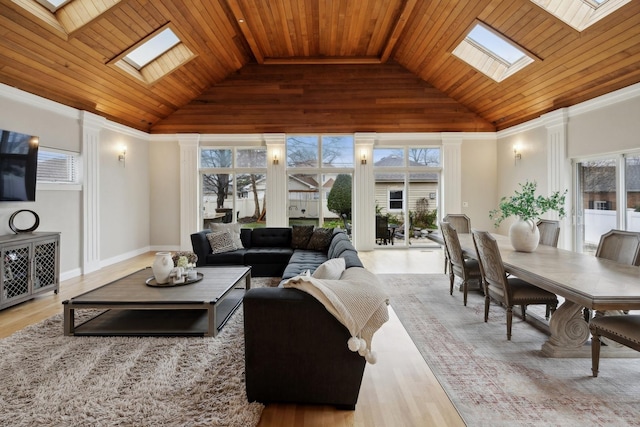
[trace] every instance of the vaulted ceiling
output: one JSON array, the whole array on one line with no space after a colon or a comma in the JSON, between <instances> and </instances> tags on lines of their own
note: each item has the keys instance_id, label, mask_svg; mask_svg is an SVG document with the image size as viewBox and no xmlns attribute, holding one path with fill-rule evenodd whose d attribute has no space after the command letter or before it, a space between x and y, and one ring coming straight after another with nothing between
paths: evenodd
<instances>
[{"instance_id":1,"label":"vaulted ceiling","mask_svg":"<svg viewBox=\"0 0 640 427\"><path fill-rule=\"evenodd\" d=\"M66 105L98 114L116 122L152 133L356 132L360 131L395 132L494 131L514 126L556 109L582 102L640 81L640 2L632 1L583 31L578 31L529 0L73 0L53 13L33 0L0 0L0 82ZM489 26L525 50L535 59L533 63L498 84L451 53L477 21ZM139 72L122 65L122 57L147 36L169 25L183 42L180 48L165 54L159 62Z\"/></svg>"}]
</instances>

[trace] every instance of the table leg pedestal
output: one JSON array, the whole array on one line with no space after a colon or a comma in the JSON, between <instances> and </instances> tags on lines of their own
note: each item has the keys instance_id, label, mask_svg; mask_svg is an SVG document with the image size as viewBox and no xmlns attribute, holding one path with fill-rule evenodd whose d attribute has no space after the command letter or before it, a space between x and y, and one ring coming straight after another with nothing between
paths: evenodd
<instances>
[{"instance_id":1,"label":"table leg pedestal","mask_svg":"<svg viewBox=\"0 0 640 427\"><path fill-rule=\"evenodd\" d=\"M549 321L549 326L551 335L547 342L542 345L542 353L549 357L590 357L590 349L584 345L589 338L590 334L588 324L584 319L582 312L583 307L573 302L566 300L552 315Z\"/></svg>"}]
</instances>

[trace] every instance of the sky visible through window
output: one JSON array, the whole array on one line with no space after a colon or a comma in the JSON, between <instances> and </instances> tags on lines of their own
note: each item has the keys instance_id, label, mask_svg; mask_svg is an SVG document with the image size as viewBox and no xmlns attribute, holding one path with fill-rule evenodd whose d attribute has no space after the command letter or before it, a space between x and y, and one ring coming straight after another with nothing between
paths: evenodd
<instances>
[{"instance_id":1,"label":"sky visible through window","mask_svg":"<svg viewBox=\"0 0 640 427\"><path fill-rule=\"evenodd\" d=\"M477 24L468 35L467 37L486 49L498 57L506 61L510 66L526 55L523 52L496 34L479 24Z\"/></svg>"},{"instance_id":2,"label":"sky visible through window","mask_svg":"<svg viewBox=\"0 0 640 427\"><path fill-rule=\"evenodd\" d=\"M125 56L125 60L138 69L140 69L179 43L180 43L180 40L170 28L167 28Z\"/></svg>"},{"instance_id":3,"label":"sky visible through window","mask_svg":"<svg viewBox=\"0 0 640 427\"><path fill-rule=\"evenodd\" d=\"M54 12L59 8L66 3L67 3L71 0L39 0L37 1L48 9L53 13Z\"/></svg>"}]
</instances>

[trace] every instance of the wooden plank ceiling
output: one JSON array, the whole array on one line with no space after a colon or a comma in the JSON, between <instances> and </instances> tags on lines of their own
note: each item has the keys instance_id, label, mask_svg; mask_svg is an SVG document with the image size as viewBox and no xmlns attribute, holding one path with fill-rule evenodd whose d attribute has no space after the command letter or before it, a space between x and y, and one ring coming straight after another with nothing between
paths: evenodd
<instances>
[{"instance_id":1,"label":"wooden plank ceiling","mask_svg":"<svg viewBox=\"0 0 640 427\"><path fill-rule=\"evenodd\" d=\"M119 123L152 133L369 132L493 131L508 128L552 111L640 82L640 2L633 1L580 33L528 0L153 0L73 0L53 14L32 0L0 0L0 82L61 103L98 114ZM498 84L450 53L479 19L535 55L535 62ZM146 36L169 24L194 57L183 55L177 68L150 84L114 64Z\"/></svg>"}]
</instances>

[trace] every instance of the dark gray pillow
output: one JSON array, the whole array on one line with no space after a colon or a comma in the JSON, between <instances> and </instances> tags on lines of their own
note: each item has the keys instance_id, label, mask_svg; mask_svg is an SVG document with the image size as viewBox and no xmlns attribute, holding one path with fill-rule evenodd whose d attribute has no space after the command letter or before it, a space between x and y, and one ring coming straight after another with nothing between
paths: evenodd
<instances>
[{"instance_id":1,"label":"dark gray pillow","mask_svg":"<svg viewBox=\"0 0 640 427\"><path fill-rule=\"evenodd\" d=\"M330 244L333 237L333 228L316 228L313 233L307 245L306 249L311 250L316 250L327 253Z\"/></svg>"},{"instance_id":2,"label":"dark gray pillow","mask_svg":"<svg viewBox=\"0 0 640 427\"><path fill-rule=\"evenodd\" d=\"M309 241L313 233L314 227L313 225L292 225L292 234L291 247L294 249L306 249Z\"/></svg>"}]
</instances>

